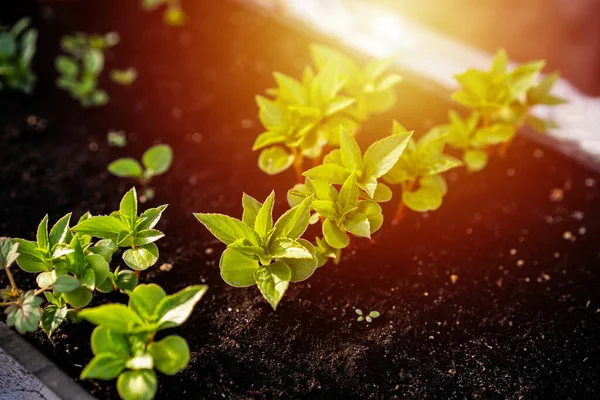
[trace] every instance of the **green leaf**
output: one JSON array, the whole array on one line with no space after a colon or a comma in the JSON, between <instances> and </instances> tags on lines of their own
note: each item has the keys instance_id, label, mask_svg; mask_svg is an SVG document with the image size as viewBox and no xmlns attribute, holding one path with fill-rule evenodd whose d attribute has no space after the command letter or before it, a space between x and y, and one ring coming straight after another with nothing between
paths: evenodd
<instances>
[{"instance_id":1,"label":"green leaf","mask_svg":"<svg viewBox=\"0 0 600 400\"><path fill-rule=\"evenodd\" d=\"M351 172L347 170L342 166L335 164L323 164L308 170L303 173L304 176L312 179L319 180L335 185L335 184L342 185L348 178Z\"/></svg>"},{"instance_id":2,"label":"green leaf","mask_svg":"<svg viewBox=\"0 0 600 400\"><path fill-rule=\"evenodd\" d=\"M181 325L188 319L197 303L207 291L207 285L194 285L186 288L174 294L163 298L156 307L155 314L158 320L159 329L165 329Z\"/></svg>"},{"instance_id":3,"label":"green leaf","mask_svg":"<svg viewBox=\"0 0 600 400\"><path fill-rule=\"evenodd\" d=\"M268 175L276 175L288 169L293 164L295 157L280 146L273 146L267 149L263 149L259 156L258 164L260 169Z\"/></svg>"},{"instance_id":4,"label":"green leaf","mask_svg":"<svg viewBox=\"0 0 600 400\"><path fill-rule=\"evenodd\" d=\"M48 215L45 216L40 223L37 230L37 244L38 248L45 250L49 249L48 226Z\"/></svg>"},{"instance_id":5,"label":"green leaf","mask_svg":"<svg viewBox=\"0 0 600 400\"><path fill-rule=\"evenodd\" d=\"M338 210L336 205L334 202L326 200L314 200L312 203L312 209L316 212L321 216L325 218L335 220L338 216Z\"/></svg>"},{"instance_id":6,"label":"green leaf","mask_svg":"<svg viewBox=\"0 0 600 400\"><path fill-rule=\"evenodd\" d=\"M56 281L57 275L56 277L56 272L57 271L53 270L52 271L40 273L36 278L36 281L38 285L38 287L42 289L51 287Z\"/></svg>"},{"instance_id":7,"label":"green leaf","mask_svg":"<svg viewBox=\"0 0 600 400\"><path fill-rule=\"evenodd\" d=\"M91 302L92 298L92 292L88 288L84 287L79 288L62 294L63 297L68 304L77 309L85 307Z\"/></svg>"},{"instance_id":8,"label":"green leaf","mask_svg":"<svg viewBox=\"0 0 600 400\"><path fill-rule=\"evenodd\" d=\"M162 232L152 229L145 230L139 231L135 234L133 241L133 245L138 246L144 245L155 242L159 240L165 236Z\"/></svg>"},{"instance_id":9,"label":"green leaf","mask_svg":"<svg viewBox=\"0 0 600 400\"><path fill-rule=\"evenodd\" d=\"M508 68L508 62L509 64L508 56L505 49L500 49L496 54L493 61L492 67L492 71L494 74L501 75L506 73Z\"/></svg>"},{"instance_id":10,"label":"green leaf","mask_svg":"<svg viewBox=\"0 0 600 400\"><path fill-rule=\"evenodd\" d=\"M66 293L71 292L81 287L81 282L76 278L72 276L68 275L62 275L57 277L53 287L54 291L58 293Z\"/></svg>"},{"instance_id":11,"label":"green leaf","mask_svg":"<svg viewBox=\"0 0 600 400\"><path fill-rule=\"evenodd\" d=\"M3 31L0 35L0 58L5 59L11 59L15 55L17 50L16 41L14 37L10 34Z\"/></svg>"},{"instance_id":12,"label":"green leaf","mask_svg":"<svg viewBox=\"0 0 600 400\"><path fill-rule=\"evenodd\" d=\"M511 99L516 99L535 85L537 79L545 65L545 61L537 61L522 65L516 68L509 74L507 78Z\"/></svg>"},{"instance_id":13,"label":"green leaf","mask_svg":"<svg viewBox=\"0 0 600 400\"><path fill-rule=\"evenodd\" d=\"M42 328L47 335L48 338L50 338L54 332L66 318L67 312L67 307L62 307L60 308L55 305L50 305L44 309L42 314L41 321Z\"/></svg>"},{"instance_id":14,"label":"green leaf","mask_svg":"<svg viewBox=\"0 0 600 400\"><path fill-rule=\"evenodd\" d=\"M350 240L348 234L344 230L339 227L330 219L326 219L323 224L323 234L325 239L330 246L336 249L340 249L344 248L349 245Z\"/></svg>"},{"instance_id":15,"label":"green leaf","mask_svg":"<svg viewBox=\"0 0 600 400\"><path fill-rule=\"evenodd\" d=\"M96 325L103 326L116 333L128 333L130 328L137 325L143 325L143 322L137 314L133 310L122 304L108 304L97 307L83 310L79 313L80 317Z\"/></svg>"},{"instance_id":16,"label":"green leaf","mask_svg":"<svg viewBox=\"0 0 600 400\"><path fill-rule=\"evenodd\" d=\"M281 127L284 122L284 115L281 104L277 103L266 98L262 96L256 96L256 102L259 107L259 118L264 127L268 129L275 128L277 129ZM255 144L258 142L258 138Z\"/></svg>"},{"instance_id":17,"label":"green leaf","mask_svg":"<svg viewBox=\"0 0 600 400\"><path fill-rule=\"evenodd\" d=\"M151 321L155 311L160 301L166 297L166 294L162 288L155 284L143 284L134 288L132 292L129 293L130 298L129 303L129 307L133 310L144 320Z\"/></svg>"},{"instance_id":18,"label":"green leaf","mask_svg":"<svg viewBox=\"0 0 600 400\"><path fill-rule=\"evenodd\" d=\"M225 244L228 245L239 239L247 239L255 245L258 245L257 236L253 229L248 226L241 221L226 215L218 214L204 214L198 213L193 215L219 240Z\"/></svg>"},{"instance_id":19,"label":"green leaf","mask_svg":"<svg viewBox=\"0 0 600 400\"><path fill-rule=\"evenodd\" d=\"M108 353L102 353L95 356L82 372L80 378L83 379L92 379L111 380L117 378L122 371L124 370L126 361L125 359L116 354Z\"/></svg>"},{"instance_id":20,"label":"green leaf","mask_svg":"<svg viewBox=\"0 0 600 400\"><path fill-rule=\"evenodd\" d=\"M265 238L267 234L273 227L273 220L272 215L274 203L274 191L272 191L262 205L257 215L255 220L254 229L261 238Z\"/></svg>"},{"instance_id":21,"label":"green leaf","mask_svg":"<svg viewBox=\"0 0 600 400\"><path fill-rule=\"evenodd\" d=\"M341 188L339 195L338 202L340 206L342 212L344 212L350 208L357 206L359 190L357 182L355 173L353 172L344 183Z\"/></svg>"},{"instance_id":22,"label":"green leaf","mask_svg":"<svg viewBox=\"0 0 600 400\"><path fill-rule=\"evenodd\" d=\"M20 255L18 252L19 244L18 242L13 243L11 239L4 237L0 237L0 270L13 264L17 260Z\"/></svg>"},{"instance_id":23,"label":"green leaf","mask_svg":"<svg viewBox=\"0 0 600 400\"><path fill-rule=\"evenodd\" d=\"M258 136L253 145L252 150L255 151L269 146L286 142L288 140L288 136L282 133L276 132L269 131L262 133Z\"/></svg>"},{"instance_id":24,"label":"green leaf","mask_svg":"<svg viewBox=\"0 0 600 400\"><path fill-rule=\"evenodd\" d=\"M546 123L547 122L542 119L533 115L529 115L527 118L527 124L532 128L539 133L547 133L547 128L548 128Z\"/></svg>"},{"instance_id":25,"label":"green leaf","mask_svg":"<svg viewBox=\"0 0 600 400\"><path fill-rule=\"evenodd\" d=\"M389 74L377 83L375 90L378 92L382 92L391 89L395 86L403 81L404 79L403 77L397 74Z\"/></svg>"},{"instance_id":26,"label":"green leaf","mask_svg":"<svg viewBox=\"0 0 600 400\"><path fill-rule=\"evenodd\" d=\"M100 255L96 254L90 254L86 256L86 260L90 269L94 274L94 282L96 287L102 285L107 278L110 272L108 263L104 257Z\"/></svg>"},{"instance_id":27,"label":"green leaf","mask_svg":"<svg viewBox=\"0 0 600 400\"><path fill-rule=\"evenodd\" d=\"M159 175L165 173L170 167L172 163L173 157L173 152L170 146L166 145L156 145L146 151L143 155L142 160L143 164L149 172L151 176Z\"/></svg>"},{"instance_id":28,"label":"green leaf","mask_svg":"<svg viewBox=\"0 0 600 400\"><path fill-rule=\"evenodd\" d=\"M161 206L154 208L149 209L145 211L141 214L137 220L136 229L140 231L154 228L157 224L161 218L162 214L166 209L169 205L161 205Z\"/></svg>"},{"instance_id":29,"label":"green leaf","mask_svg":"<svg viewBox=\"0 0 600 400\"><path fill-rule=\"evenodd\" d=\"M412 135L412 132L408 133L404 133L394 134L378 141L372 144L366 151L364 156L365 174L368 177L373 177L378 178L386 174L391 169L401 156L407 145Z\"/></svg>"},{"instance_id":30,"label":"green leaf","mask_svg":"<svg viewBox=\"0 0 600 400\"><path fill-rule=\"evenodd\" d=\"M406 205L410 209L417 212L423 212L436 210L441 206L443 198L443 194L441 190L434 186L426 186L422 185L418 190L411 192L407 191L403 191L402 196L402 200Z\"/></svg>"},{"instance_id":31,"label":"green leaf","mask_svg":"<svg viewBox=\"0 0 600 400\"><path fill-rule=\"evenodd\" d=\"M474 136L476 140L480 143L484 145L494 145L504 143L511 140L515 134L515 126L507 124L494 124L494 125L487 127L482 128L476 131Z\"/></svg>"},{"instance_id":32,"label":"green leaf","mask_svg":"<svg viewBox=\"0 0 600 400\"><path fill-rule=\"evenodd\" d=\"M16 261L20 268L25 271L31 273L45 272L50 270L52 265L46 262L44 254L39 249L38 251L37 243L20 239L15 239L15 241L20 244L18 249L20 254Z\"/></svg>"},{"instance_id":33,"label":"green leaf","mask_svg":"<svg viewBox=\"0 0 600 400\"><path fill-rule=\"evenodd\" d=\"M327 117L329 117L346 109L355 103L357 99L349 97L340 96L336 98L325 107L323 114Z\"/></svg>"},{"instance_id":34,"label":"green leaf","mask_svg":"<svg viewBox=\"0 0 600 400\"><path fill-rule=\"evenodd\" d=\"M254 279L264 297L275 311L289 285L292 275L290 267L282 261L276 261L275 263L261 267L254 272Z\"/></svg>"},{"instance_id":35,"label":"green leaf","mask_svg":"<svg viewBox=\"0 0 600 400\"><path fill-rule=\"evenodd\" d=\"M39 307L42 303L42 299L35 296L34 291L29 291L21 295L20 303L14 303L10 306L6 308L5 312L7 315L7 326L13 326L21 334L29 332L33 332L37 330L39 325L42 313Z\"/></svg>"},{"instance_id":36,"label":"green leaf","mask_svg":"<svg viewBox=\"0 0 600 400\"><path fill-rule=\"evenodd\" d=\"M363 237L370 238L371 229L368 218L363 214L359 212L353 212L344 220L343 224L345 229L349 232L358 237Z\"/></svg>"},{"instance_id":37,"label":"green leaf","mask_svg":"<svg viewBox=\"0 0 600 400\"><path fill-rule=\"evenodd\" d=\"M303 246L311 253L312 257L310 258L294 259L282 258L278 260L283 262L290 267L292 273L291 282L300 282L310 277L316 269L318 265L317 254L317 250L311 243L304 239L298 239L298 242Z\"/></svg>"},{"instance_id":38,"label":"green leaf","mask_svg":"<svg viewBox=\"0 0 600 400\"><path fill-rule=\"evenodd\" d=\"M358 206L357 212L358 212L366 216L369 222L370 232L372 234L378 230L379 230L383 223L383 218L382 209L380 205L374 202L370 201L359 201Z\"/></svg>"},{"instance_id":39,"label":"green leaf","mask_svg":"<svg viewBox=\"0 0 600 400\"><path fill-rule=\"evenodd\" d=\"M142 167L138 161L132 158L122 158L117 160L110 163L108 167L109 172L118 177L122 177L137 178L141 177L143 172Z\"/></svg>"},{"instance_id":40,"label":"green leaf","mask_svg":"<svg viewBox=\"0 0 600 400\"><path fill-rule=\"evenodd\" d=\"M130 358L130 348L127 336L114 332L103 326L97 326L94 330L91 337L91 345L94 356L105 353L112 353L124 359Z\"/></svg>"},{"instance_id":41,"label":"green leaf","mask_svg":"<svg viewBox=\"0 0 600 400\"><path fill-rule=\"evenodd\" d=\"M69 232L69 228L70 220L72 214L69 213L63 217L58 221L55 224L50 230L49 239L49 243L51 248L59 244L64 243Z\"/></svg>"},{"instance_id":42,"label":"green leaf","mask_svg":"<svg viewBox=\"0 0 600 400\"><path fill-rule=\"evenodd\" d=\"M244 193L242 201L243 208L243 212L242 221L249 227L253 228L255 225L256 218L260 209L262 208L262 204L252 197Z\"/></svg>"},{"instance_id":43,"label":"green leaf","mask_svg":"<svg viewBox=\"0 0 600 400\"><path fill-rule=\"evenodd\" d=\"M309 196L304 198L301 203L287 211L279 218L275 224L272 238L276 239L279 238L287 238L296 239L303 235L307 228L308 227L310 210L313 197Z\"/></svg>"},{"instance_id":44,"label":"green leaf","mask_svg":"<svg viewBox=\"0 0 600 400\"><path fill-rule=\"evenodd\" d=\"M275 71L274 76L279 88L279 93L282 99L287 102L293 104L297 104L302 105L306 104L306 94L302 84L295 79Z\"/></svg>"},{"instance_id":45,"label":"green leaf","mask_svg":"<svg viewBox=\"0 0 600 400\"><path fill-rule=\"evenodd\" d=\"M178 336L169 336L160 341L151 343L148 349L149 352L153 357L156 368L161 372L168 375L175 375L188 365L190 357L190 351L186 340Z\"/></svg>"},{"instance_id":46,"label":"green leaf","mask_svg":"<svg viewBox=\"0 0 600 400\"><path fill-rule=\"evenodd\" d=\"M137 195L135 187L134 187L125 194L120 203L119 213L129 224L129 230L134 232L137 219Z\"/></svg>"},{"instance_id":47,"label":"green leaf","mask_svg":"<svg viewBox=\"0 0 600 400\"><path fill-rule=\"evenodd\" d=\"M83 64L86 71L94 75L99 75L102 71L104 67L104 55L101 50L90 48L84 55L83 60Z\"/></svg>"},{"instance_id":48,"label":"green leaf","mask_svg":"<svg viewBox=\"0 0 600 400\"><path fill-rule=\"evenodd\" d=\"M108 239L102 239L95 243L94 246L88 249L91 253L96 254L101 256L108 262L110 262L113 254L119 248L112 240Z\"/></svg>"},{"instance_id":49,"label":"green leaf","mask_svg":"<svg viewBox=\"0 0 600 400\"><path fill-rule=\"evenodd\" d=\"M289 238L280 238L275 240L270 250L270 254L273 258L278 259L282 258L293 259L303 259L312 258L313 256L307 248L297 241Z\"/></svg>"},{"instance_id":50,"label":"green leaf","mask_svg":"<svg viewBox=\"0 0 600 400\"><path fill-rule=\"evenodd\" d=\"M110 216L94 216L78 223L72 230L78 233L111 240L116 241L119 235L123 231L127 231L127 227L120 219Z\"/></svg>"},{"instance_id":51,"label":"green leaf","mask_svg":"<svg viewBox=\"0 0 600 400\"><path fill-rule=\"evenodd\" d=\"M118 393L123 400L152 400L156 394L157 388L157 378L155 372L152 370L134 370L132 371L127 371L121 374L118 379L117 384Z\"/></svg>"},{"instance_id":52,"label":"green leaf","mask_svg":"<svg viewBox=\"0 0 600 400\"><path fill-rule=\"evenodd\" d=\"M386 185L380 182L381 183L378 183L375 191L373 195L372 200L379 203L383 202L387 202L391 200L393 195L393 193L391 189Z\"/></svg>"},{"instance_id":53,"label":"green leaf","mask_svg":"<svg viewBox=\"0 0 600 400\"><path fill-rule=\"evenodd\" d=\"M150 243L143 245L136 248L129 249L125 251L122 258L129 267L134 270L142 271L154 265L158 260L158 254L159 256L158 248L155 243Z\"/></svg>"},{"instance_id":54,"label":"green leaf","mask_svg":"<svg viewBox=\"0 0 600 400\"><path fill-rule=\"evenodd\" d=\"M348 131L341 126L340 137L340 152L341 160L343 164L349 171L358 170L362 170L362 154L357 142L348 132Z\"/></svg>"},{"instance_id":55,"label":"green leaf","mask_svg":"<svg viewBox=\"0 0 600 400\"><path fill-rule=\"evenodd\" d=\"M258 267L258 262L255 260L245 256L231 248L227 248L222 254L220 261L220 270L223 280L228 284L235 287L247 287L255 285L254 272Z\"/></svg>"},{"instance_id":56,"label":"green leaf","mask_svg":"<svg viewBox=\"0 0 600 400\"><path fill-rule=\"evenodd\" d=\"M118 288L123 291L132 290L137 286L138 280L137 276L134 271L126 270L119 272L116 277L115 283Z\"/></svg>"},{"instance_id":57,"label":"green leaf","mask_svg":"<svg viewBox=\"0 0 600 400\"><path fill-rule=\"evenodd\" d=\"M468 150L464 152L463 159L469 171L474 172L481 171L487 164L488 160L488 156L486 152L481 150Z\"/></svg>"}]
</instances>

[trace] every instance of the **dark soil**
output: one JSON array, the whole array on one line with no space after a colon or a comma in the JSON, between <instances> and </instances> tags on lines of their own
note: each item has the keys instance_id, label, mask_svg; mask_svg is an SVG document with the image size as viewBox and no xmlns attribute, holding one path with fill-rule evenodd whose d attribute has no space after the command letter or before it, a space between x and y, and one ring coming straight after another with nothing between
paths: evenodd
<instances>
[{"instance_id":1,"label":"dark soil","mask_svg":"<svg viewBox=\"0 0 600 400\"><path fill-rule=\"evenodd\" d=\"M257 154L249 151L260 130L253 96L273 84L270 74L275 70L297 75L307 61L310 38L226 1L186 2L191 21L183 30L162 26L160 13L143 14L135 1L85 1L60 3L37 14L41 35L36 67L40 81L34 98L2 93L0 103L0 235L30 238L46 212L53 221L68 212L106 213L117 208L120 198L132 183L108 175L107 163L123 155L139 156L151 145L161 141L173 145L176 157L171 171L155 180L157 198L148 205L171 204L159 226L168 236L159 242L162 262L174 264L169 273L154 268L143 274L143 281L159 283L170 293L192 284L208 283L209 291L187 323L175 332L187 339L193 352L189 368L174 377L161 376L158 399L239 398L377 398L594 399L599 397L600 285L600 178L552 150L518 137L505 159L493 159L485 172L470 175L462 171L449 175L450 190L440 211L426 214L409 213L398 228L386 223L373 242L360 240L339 266L326 265L305 282L293 285L275 313L254 289L229 288L219 277L218 258L223 248L192 216L192 212L219 212L240 216L242 191L263 199L275 187L278 213L285 208L285 191L295 182L292 172L268 178L256 166ZM59 36L73 30L122 32L122 43L109 54L108 67L136 66L141 76L130 89L103 82L112 99L108 107L86 111L54 86L53 62ZM400 87L400 101L395 110L368 123L359 137L363 145L390 132L392 117L422 133L428 125L444 121L449 104L422 90L413 79ZM25 337L76 379L92 355L88 342L92 325L66 323L50 342L40 333ZM118 398L113 383L83 381L82 385L99 399ZM111 127L129 132L130 145L124 149L109 148L104 137ZM356 322L355 308L382 312L373 323ZM1 18L16 18L28 5L20 3ZM93 304L124 299L119 295L97 296ZM34 283L32 275L17 271L17 279L25 285ZM41 119L33 126L26 121L31 114ZM389 221L396 204L384 207Z\"/></svg>"}]
</instances>

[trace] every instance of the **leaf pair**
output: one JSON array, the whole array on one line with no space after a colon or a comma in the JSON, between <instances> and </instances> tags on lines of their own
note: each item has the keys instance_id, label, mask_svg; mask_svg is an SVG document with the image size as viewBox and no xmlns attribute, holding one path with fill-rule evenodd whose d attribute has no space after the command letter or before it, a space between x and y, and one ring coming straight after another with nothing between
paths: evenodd
<instances>
[{"instance_id":1,"label":"leaf pair","mask_svg":"<svg viewBox=\"0 0 600 400\"><path fill-rule=\"evenodd\" d=\"M444 153L447 135L441 127L436 127L428 132L418 142L411 138L405 150L394 166L390 169L384 177L385 181L391 184L401 184L403 188L402 202L412 210L420 212L435 210L441 206L442 200L447 191L446 183L440 174L463 164L458 159ZM405 128L395 121L394 126L394 132L406 132Z\"/></svg>"},{"instance_id":2,"label":"leaf pair","mask_svg":"<svg viewBox=\"0 0 600 400\"><path fill-rule=\"evenodd\" d=\"M142 157L142 164L132 158L121 158L109 164L108 169L113 175L120 177L137 179L140 184L145 188L145 197L150 199L153 196L148 196L148 192L147 187L154 176L161 175L168 171L172 163L173 157L173 152L171 147L167 145L157 145L146 150Z\"/></svg>"},{"instance_id":3,"label":"leaf pair","mask_svg":"<svg viewBox=\"0 0 600 400\"><path fill-rule=\"evenodd\" d=\"M316 249L311 243L300 238L307 228L312 197L307 197L296 206L287 211L274 223L272 215L274 203L274 192L272 192L262 204L250 196L243 194L243 216L241 221L223 214L194 214L197 219L219 240L228 246L223 253L220 262L221 275L225 282L235 287L248 287L257 284L266 299L275 310L290 283L304 280L311 276L317 267Z\"/></svg>"},{"instance_id":4,"label":"leaf pair","mask_svg":"<svg viewBox=\"0 0 600 400\"><path fill-rule=\"evenodd\" d=\"M167 205L149 209L138 216L137 194L135 188L131 188L122 199L119 210L107 216L93 216L77 224L73 229L77 233L110 240L120 247L131 247L123 253L123 259L128 266L134 270L139 271L145 270L155 264L158 259L158 248L154 242L164 237L164 233L154 229Z\"/></svg>"},{"instance_id":5,"label":"leaf pair","mask_svg":"<svg viewBox=\"0 0 600 400\"><path fill-rule=\"evenodd\" d=\"M360 191L360 196L366 199L381 202L389 201L392 196L391 189L377 180L382 177L395 165L409 142L412 132L403 132L397 133L375 142L368 148L363 156L356 140L345 129L341 127L340 140L340 148L332 151L325 157L324 164L308 170L303 175L314 180L319 180L334 185L342 185L353 173Z\"/></svg>"},{"instance_id":6,"label":"leaf pair","mask_svg":"<svg viewBox=\"0 0 600 400\"><path fill-rule=\"evenodd\" d=\"M205 285L191 286L179 292L169 296L156 284L138 285L134 290L129 292L130 299L128 306L117 304L110 304L81 311L80 316L97 325L91 337L92 350L95 356L82 372L81 379L93 379L110 380L118 377L117 388L121 397L125 400L153 399L157 389L157 379L154 368L167 375L174 375L187 366L190 358L190 352L186 341L179 336L171 335L159 341L152 341L157 331L179 326L188 319L197 303L208 289Z\"/></svg>"},{"instance_id":7,"label":"leaf pair","mask_svg":"<svg viewBox=\"0 0 600 400\"><path fill-rule=\"evenodd\" d=\"M5 83L8 88L21 91L27 94L31 94L36 80L36 77L31 69L31 62L36 51L36 43L38 34L37 30L31 27L31 20L28 18L23 18L16 23L10 30L6 31L0 28L0 91Z\"/></svg>"}]
</instances>

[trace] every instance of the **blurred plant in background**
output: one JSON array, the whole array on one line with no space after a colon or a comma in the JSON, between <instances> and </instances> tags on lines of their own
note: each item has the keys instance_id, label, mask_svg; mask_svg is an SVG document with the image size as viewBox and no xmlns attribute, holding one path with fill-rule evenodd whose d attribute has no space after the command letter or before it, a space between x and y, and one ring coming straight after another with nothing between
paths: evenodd
<instances>
[{"instance_id":1,"label":"blurred plant in background","mask_svg":"<svg viewBox=\"0 0 600 400\"><path fill-rule=\"evenodd\" d=\"M36 29L31 26L31 20L28 18L23 18L10 28L0 27L0 91L5 86L11 89L18 90L28 94L32 93L36 78L31 69L31 62L36 51L36 44L38 33Z\"/></svg>"},{"instance_id":2,"label":"blurred plant in background","mask_svg":"<svg viewBox=\"0 0 600 400\"><path fill-rule=\"evenodd\" d=\"M175 26L182 25L186 22L187 18L181 7L181 0L142 0L142 6L145 10L150 11L154 11L162 6L166 6L166 10L164 11L163 18L166 24Z\"/></svg>"}]
</instances>

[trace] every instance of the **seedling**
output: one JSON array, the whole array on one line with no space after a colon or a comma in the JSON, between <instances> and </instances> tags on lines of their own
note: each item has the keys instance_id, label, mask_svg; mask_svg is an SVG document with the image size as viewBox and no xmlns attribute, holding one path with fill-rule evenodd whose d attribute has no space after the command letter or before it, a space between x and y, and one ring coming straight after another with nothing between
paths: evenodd
<instances>
[{"instance_id":1,"label":"seedling","mask_svg":"<svg viewBox=\"0 0 600 400\"><path fill-rule=\"evenodd\" d=\"M37 30L31 27L31 20L28 18L23 18L8 30L0 26L0 91L6 85L8 88L21 91L28 94L32 93L36 78L35 74L31 71L31 62L36 50L36 43L38 34Z\"/></svg>"},{"instance_id":2,"label":"seedling","mask_svg":"<svg viewBox=\"0 0 600 400\"><path fill-rule=\"evenodd\" d=\"M358 322L361 322L365 320L369 323L373 322L372 321L380 316L380 313L377 311L372 311L367 315L365 316L362 311L363 310L357 309L355 309L355 313L359 315L357 319Z\"/></svg>"},{"instance_id":3,"label":"seedling","mask_svg":"<svg viewBox=\"0 0 600 400\"><path fill-rule=\"evenodd\" d=\"M395 134L373 143L366 151L363 157L360 149L355 139L345 128L341 127L340 142L340 148L332 151L325 157L324 164L308 170L303 175L309 178L326 182L332 185L341 185L345 183L350 175L354 173L360 192L360 197L377 202L385 202L391 200L392 192L390 188L378 180L388 172L400 158L410 139L412 132L403 132Z\"/></svg>"},{"instance_id":4,"label":"seedling","mask_svg":"<svg viewBox=\"0 0 600 400\"><path fill-rule=\"evenodd\" d=\"M340 72L347 80L342 90L343 94L356 99L356 102L344 111L360 122L367 120L370 116L388 111L395 105L396 97L395 86L404 80L400 75L393 73L385 74L394 59L390 58L372 60L362 69L350 58L326 46L313 44L310 48L313 61L319 71L332 60L340 64Z\"/></svg>"},{"instance_id":5,"label":"seedling","mask_svg":"<svg viewBox=\"0 0 600 400\"><path fill-rule=\"evenodd\" d=\"M133 188L126 193L121 202L119 211L114 212L109 215L99 216L91 216L79 222L72 230L76 233L112 241L115 246L130 248L123 253L122 258L126 265L138 273L154 265L158 260L159 252L155 242L165 236L162 232L154 229L167 205L149 209L138 216L137 191Z\"/></svg>"},{"instance_id":6,"label":"seedling","mask_svg":"<svg viewBox=\"0 0 600 400\"><path fill-rule=\"evenodd\" d=\"M503 155L508 148L517 130L525 124L542 133L556 126L552 121L544 121L532 115L530 111L536 105L552 106L564 103L563 100L551 94L552 88L559 74L548 75L541 80L541 72L545 64L545 61L537 61L521 65L510 72L508 56L503 49L497 53L490 71L470 70L456 76L461 88L451 96L454 100L472 110L473 114L463 121L459 119L457 114L451 114L448 143L453 147L464 151L463 158L470 171L479 171L487 164L487 151L491 146L500 145L499 154Z\"/></svg>"},{"instance_id":7,"label":"seedling","mask_svg":"<svg viewBox=\"0 0 600 400\"><path fill-rule=\"evenodd\" d=\"M166 6L166 9L163 15L164 22L169 25L178 26L184 24L187 18L181 7L181 0L142 0L142 6L145 10L150 11L154 11L162 6Z\"/></svg>"},{"instance_id":8,"label":"seedling","mask_svg":"<svg viewBox=\"0 0 600 400\"><path fill-rule=\"evenodd\" d=\"M391 184L400 184L402 188L402 199L398 207L393 223L397 224L402 219L405 207L418 212L424 212L438 209L441 205L447 190L446 182L441 174L462 164L460 160L444 153L447 134L443 132L441 128L434 128L417 141L410 137L405 151L394 165L382 179ZM394 134L408 132L398 122L394 121Z\"/></svg>"},{"instance_id":9,"label":"seedling","mask_svg":"<svg viewBox=\"0 0 600 400\"><path fill-rule=\"evenodd\" d=\"M148 187L153 177L163 174L169 169L172 163L173 155L171 147L167 145L156 145L147 150L142 157L142 164L132 158L121 158L109 164L108 169L113 175L120 177L136 179L142 187L143 193L139 200L143 203L154 197L154 191Z\"/></svg>"},{"instance_id":10,"label":"seedling","mask_svg":"<svg viewBox=\"0 0 600 400\"><path fill-rule=\"evenodd\" d=\"M126 134L124 131L120 130L116 131L117 130L112 130L108 132L107 137L108 144L112 147L118 147L122 148L126 146L127 144L127 139Z\"/></svg>"},{"instance_id":11,"label":"seedling","mask_svg":"<svg viewBox=\"0 0 600 400\"><path fill-rule=\"evenodd\" d=\"M78 100L85 107L105 105L109 101L108 94L103 90L98 88L98 79L104 69L105 59L104 52L118 43L120 39L116 32L112 32L105 35L89 35L79 32L72 35L64 36L61 40L61 48L67 55L59 55L56 60L56 67L60 75L57 81L58 87L68 91L74 99Z\"/></svg>"},{"instance_id":12,"label":"seedling","mask_svg":"<svg viewBox=\"0 0 600 400\"><path fill-rule=\"evenodd\" d=\"M207 290L205 285L190 286L172 295L167 295L161 287L155 284L138 286L129 293L129 305L110 304L84 310L78 315L97 326L91 335L91 345L94 357L81 373L81 379L90 379L111 380L117 378L117 387L120 397L125 400L149 400L154 398L158 384L155 369L167 375L174 375L186 367L190 358L190 351L186 340L177 335L170 335L158 341L153 341L157 332L182 325L190 316L195 306Z\"/></svg>"},{"instance_id":13,"label":"seedling","mask_svg":"<svg viewBox=\"0 0 600 400\"><path fill-rule=\"evenodd\" d=\"M274 200L273 191L262 204L250 196L244 194L242 203L244 212L241 221L226 215L218 214L194 214L197 219L219 240L227 246L220 259L221 275L225 282L234 287L249 287L256 284L265 298L275 310L291 282L303 281L312 275L318 265L316 249L310 242L300 238L309 225L309 212L313 196L306 197L301 203L287 211L274 224L272 215Z\"/></svg>"},{"instance_id":14,"label":"seedling","mask_svg":"<svg viewBox=\"0 0 600 400\"><path fill-rule=\"evenodd\" d=\"M137 79L138 73L136 69L132 67L123 70L115 69L111 70L111 78L114 82L123 86L129 86Z\"/></svg>"}]
</instances>

